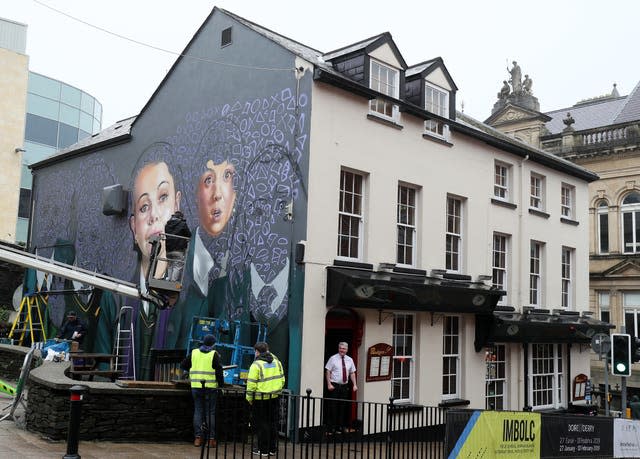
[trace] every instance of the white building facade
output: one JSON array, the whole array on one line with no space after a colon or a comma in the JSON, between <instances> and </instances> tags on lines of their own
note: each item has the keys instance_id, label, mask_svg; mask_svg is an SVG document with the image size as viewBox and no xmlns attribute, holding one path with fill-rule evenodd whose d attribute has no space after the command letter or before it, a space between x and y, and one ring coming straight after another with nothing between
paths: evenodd
<instances>
[{"instance_id":1,"label":"white building facade","mask_svg":"<svg viewBox=\"0 0 640 459\"><path fill-rule=\"evenodd\" d=\"M593 173L513 140L459 113L454 123L442 120L455 117L455 86L440 58L407 68L389 36L384 35L323 56L336 70L344 69L335 63L344 55L358 63L357 49L363 54L364 83L381 96L357 94L330 73L317 72L312 95L308 228L306 245L301 389L310 387L315 395L323 392L321 370L328 355L336 352L338 340L349 342L358 366L358 400L385 402L392 396L399 403L522 410L564 408L573 402L571 383L576 375L589 373L588 339L602 326L582 315L588 308L588 182L597 179ZM485 283L505 292L495 313L487 315L459 303L450 308L444 286L433 301L421 302L419 291L403 296L399 289L443 278L472 289ZM390 380L367 382L371 367L367 350L381 342L394 347ZM371 300L364 306L338 293L329 273L337 265L354 273L351 285L356 297ZM421 95L412 99L422 104L417 111L407 106L411 84ZM370 269L371 281L356 285L356 278ZM427 111L443 117L428 121ZM398 292L390 295L377 281ZM325 356L316 349L324 341Z\"/></svg>"}]
</instances>

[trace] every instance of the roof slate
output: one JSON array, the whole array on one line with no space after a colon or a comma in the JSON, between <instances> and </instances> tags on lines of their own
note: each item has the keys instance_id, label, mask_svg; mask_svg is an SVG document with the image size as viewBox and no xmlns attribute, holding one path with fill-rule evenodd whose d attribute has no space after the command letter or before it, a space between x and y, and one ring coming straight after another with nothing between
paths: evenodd
<instances>
[{"instance_id":1,"label":"roof slate","mask_svg":"<svg viewBox=\"0 0 640 459\"><path fill-rule=\"evenodd\" d=\"M563 121L569 112L575 121L572 127L579 131L640 120L640 81L630 94L626 96L611 97L579 104L569 107L552 111L545 113L553 119L545 124L551 134L558 134L562 132L565 127Z\"/></svg>"},{"instance_id":2,"label":"roof slate","mask_svg":"<svg viewBox=\"0 0 640 459\"><path fill-rule=\"evenodd\" d=\"M627 97L624 105L614 119L614 123L622 123L640 120L640 81Z\"/></svg>"},{"instance_id":3,"label":"roof slate","mask_svg":"<svg viewBox=\"0 0 640 459\"><path fill-rule=\"evenodd\" d=\"M435 59L432 59L408 68L405 72L405 76L408 77L420 73L437 61L437 58L433 58Z\"/></svg>"},{"instance_id":4,"label":"roof slate","mask_svg":"<svg viewBox=\"0 0 640 459\"><path fill-rule=\"evenodd\" d=\"M609 125L614 123L614 118L626 101L626 96L614 99L608 99L551 111L544 113L553 119L545 124L551 134L558 134L562 132L565 127L563 120L567 117L567 113L570 113L575 122L572 126L575 130L582 130L596 128Z\"/></svg>"},{"instance_id":5,"label":"roof slate","mask_svg":"<svg viewBox=\"0 0 640 459\"><path fill-rule=\"evenodd\" d=\"M471 117L463 112L457 111L456 117L456 121L462 124L500 139L513 145L545 158L550 162L560 164L569 169L577 169L588 175L592 175L597 177L592 171L565 159L540 149L534 147L527 143L522 142L476 119Z\"/></svg>"},{"instance_id":6,"label":"roof slate","mask_svg":"<svg viewBox=\"0 0 640 459\"><path fill-rule=\"evenodd\" d=\"M58 151L54 154L41 161L32 164L31 167L36 168L42 163L47 163L53 160L59 159L68 154L88 149L93 146L104 143L122 136L129 135L131 131L132 124L136 118L136 116L132 116L132 117L121 120L93 135L85 138L65 148Z\"/></svg>"},{"instance_id":7,"label":"roof slate","mask_svg":"<svg viewBox=\"0 0 640 459\"><path fill-rule=\"evenodd\" d=\"M380 34L375 36L374 36L343 48L328 52L323 55L323 60L331 60L337 57L349 54L358 50L365 48L383 36L385 34Z\"/></svg>"}]
</instances>

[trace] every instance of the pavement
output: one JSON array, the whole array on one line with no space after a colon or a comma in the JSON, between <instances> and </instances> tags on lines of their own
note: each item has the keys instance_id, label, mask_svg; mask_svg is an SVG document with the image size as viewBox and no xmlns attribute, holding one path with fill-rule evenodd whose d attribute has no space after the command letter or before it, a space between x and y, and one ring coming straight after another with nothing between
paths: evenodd
<instances>
[{"instance_id":1,"label":"pavement","mask_svg":"<svg viewBox=\"0 0 640 459\"><path fill-rule=\"evenodd\" d=\"M24 408L19 405L14 414L15 419L7 419L0 422L0 459L44 458L63 458L67 453L67 441L54 441L44 438L42 435L25 430ZM201 450L186 442L148 443L128 443L97 441L80 441L78 445L77 454L79 458L90 459L116 458L120 459L167 458L178 459L201 458ZM202 457L217 458L247 458L252 457L249 445L243 450L232 451L230 446L221 445L219 449L210 449L208 456L206 449ZM0 393L0 418L9 412L12 399Z\"/></svg>"}]
</instances>

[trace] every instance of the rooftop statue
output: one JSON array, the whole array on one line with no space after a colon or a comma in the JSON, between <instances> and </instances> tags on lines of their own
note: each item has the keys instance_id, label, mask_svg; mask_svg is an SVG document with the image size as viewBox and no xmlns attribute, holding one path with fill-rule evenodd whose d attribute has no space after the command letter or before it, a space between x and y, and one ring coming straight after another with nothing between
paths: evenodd
<instances>
[{"instance_id":1,"label":"rooftop statue","mask_svg":"<svg viewBox=\"0 0 640 459\"><path fill-rule=\"evenodd\" d=\"M532 79L528 76L530 75L525 75L525 78L523 82L523 86L522 90L523 94L532 95L532 83L533 85Z\"/></svg>"},{"instance_id":2,"label":"rooftop statue","mask_svg":"<svg viewBox=\"0 0 640 459\"><path fill-rule=\"evenodd\" d=\"M503 85L501 89L497 95L498 99L505 100L506 100L510 93L510 87L507 81L505 80L504 79L503 84Z\"/></svg>"},{"instance_id":3,"label":"rooftop statue","mask_svg":"<svg viewBox=\"0 0 640 459\"><path fill-rule=\"evenodd\" d=\"M497 100L494 104L492 111L494 113L502 109L508 104L518 106L529 110L538 111L540 110L539 102L533 94L532 85L533 87L533 81L527 73L522 79L522 73L521 68L514 59L511 67L507 66L507 70L511 76L508 80L504 80L501 88L497 95Z\"/></svg>"},{"instance_id":4,"label":"rooftop statue","mask_svg":"<svg viewBox=\"0 0 640 459\"><path fill-rule=\"evenodd\" d=\"M516 61L513 61L513 66L510 70L507 66L507 70L511 76L510 81L514 94L519 94L522 89L521 70L519 66Z\"/></svg>"}]
</instances>

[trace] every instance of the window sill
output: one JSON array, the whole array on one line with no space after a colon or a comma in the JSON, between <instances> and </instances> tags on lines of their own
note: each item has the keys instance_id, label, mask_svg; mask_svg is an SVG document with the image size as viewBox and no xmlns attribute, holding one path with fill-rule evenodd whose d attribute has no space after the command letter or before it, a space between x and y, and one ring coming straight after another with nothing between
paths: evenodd
<instances>
[{"instance_id":1,"label":"window sill","mask_svg":"<svg viewBox=\"0 0 640 459\"><path fill-rule=\"evenodd\" d=\"M422 410L422 406L413 404L409 402L402 402L400 403L391 405L388 410L389 413L401 413L414 412L418 412Z\"/></svg>"},{"instance_id":2,"label":"window sill","mask_svg":"<svg viewBox=\"0 0 640 459\"><path fill-rule=\"evenodd\" d=\"M563 223L575 226L579 226L579 222L565 217L561 217L560 220Z\"/></svg>"},{"instance_id":3,"label":"window sill","mask_svg":"<svg viewBox=\"0 0 640 459\"><path fill-rule=\"evenodd\" d=\"M362 269L373 270L373 264L367 263L362 262L355 259L337 258L334 261L333 265L336 266L348 267Z\"/></svg>"},{"instance_id":4,"label":"window sill","mask_svg":"<svg viewBox=\"0 0 640 459\"><path fill-rule=\"evenodd\" d=\"M444 138L439 137L432 134L427 133L423 133L422 138L423 136L423 139L429 140L443 145L451 147L453 146L453 144Z\"/></svg>"},{"instance_id":5,"label":"window sill","mask_svg":"<svg viewBox=\"0 0 640 459\"><path fill-rule=\"evenodd\" d=\"M467 406L471 403L470 402L469 400L459 399L455 398L457 399L450 399L441 401L438 405L438 407L445 408L449 408L461 406Z\"/></svg>"},{"instance_id":6,"label":"window sill","mask_svg":"<svg viewBox=\"0 0 640 459\"><path fill-rule=\"evenodd\" d=\"M547 219L550 218L550 214L534 208L529 208L528 211L530 214L545 218Z\"/></svg>"},{"instance_id":7,"label":"window sill","mask_svg":"<svg viewBox=\"0 0 640 459\"><path fill-rule=\"evenodd\" d=\"M367 115L367 119L378 122L385 125L392 127L396 129L401 130L405 127L394 120L382 117L382 116L374 114L375 113L370 113L368 114Z\"/></svg>"},{"instance_id":8,"label":"window sill","mask_svg":"<svg viewBox=\"0 0 640 459\"><path fill-rule=\"evenodd\" d=\"M491 203L495 205L512 209L516 209L517 205L511 202L506 201L495 198L491 198Z\"/></svg>"}]
</instances>

